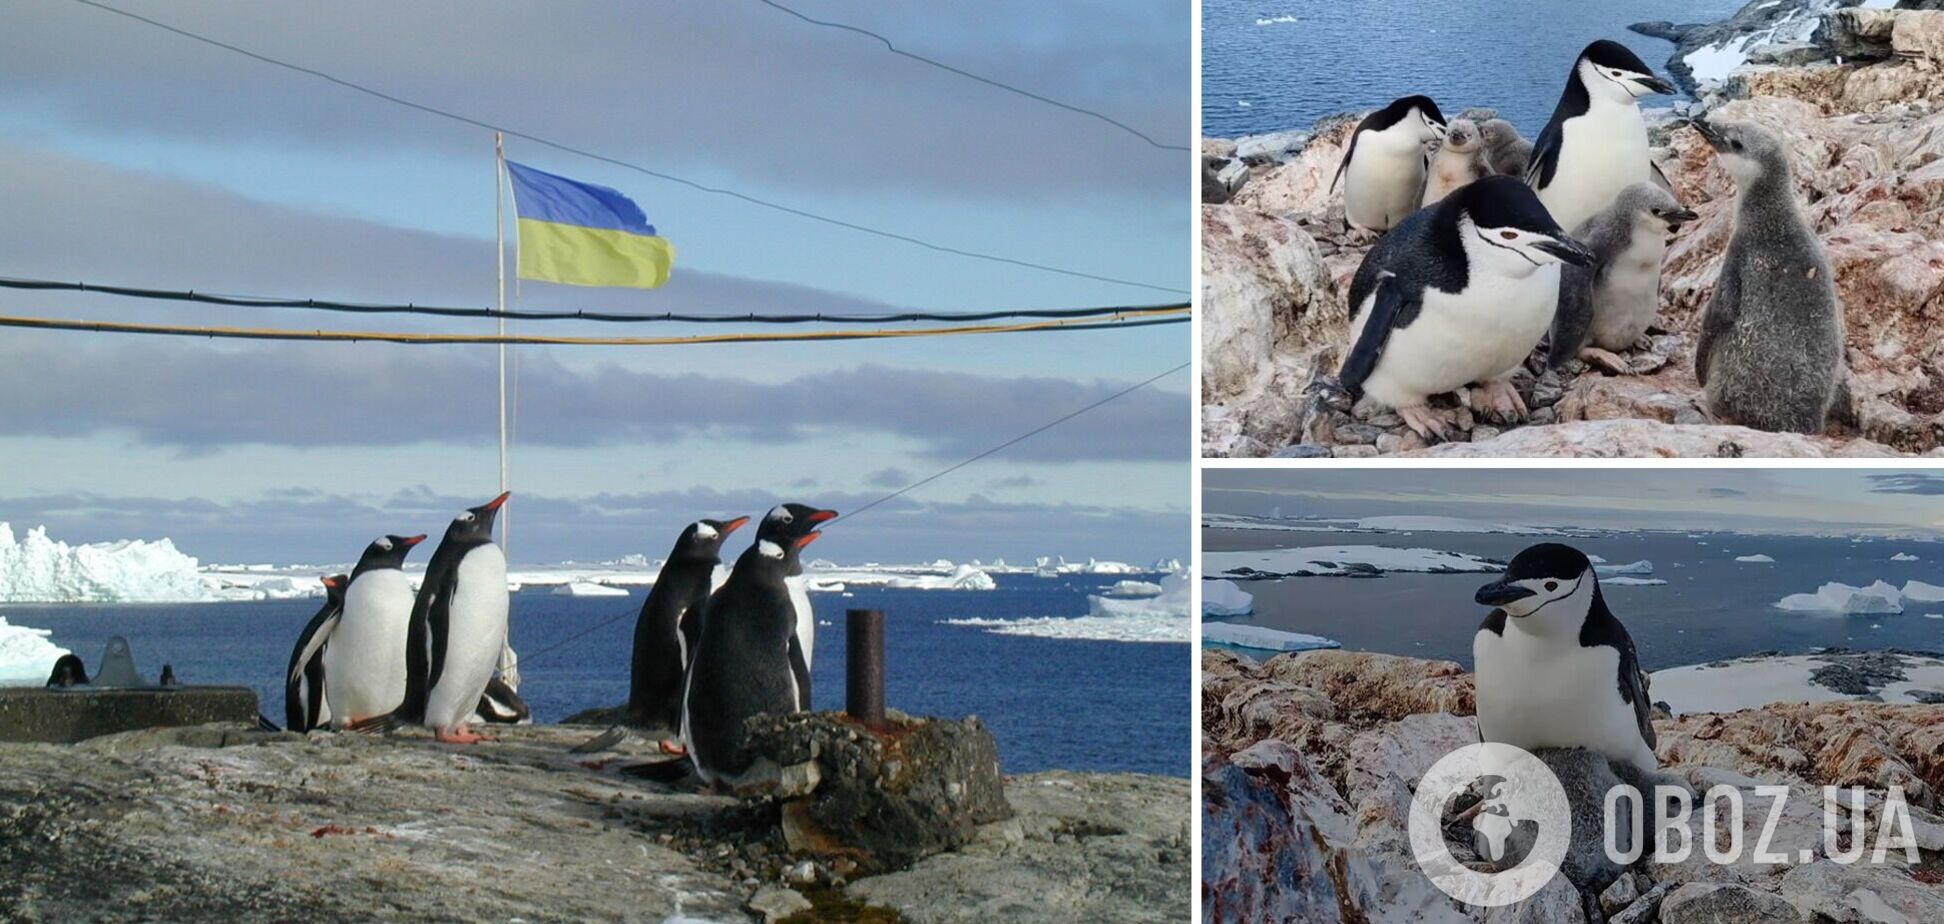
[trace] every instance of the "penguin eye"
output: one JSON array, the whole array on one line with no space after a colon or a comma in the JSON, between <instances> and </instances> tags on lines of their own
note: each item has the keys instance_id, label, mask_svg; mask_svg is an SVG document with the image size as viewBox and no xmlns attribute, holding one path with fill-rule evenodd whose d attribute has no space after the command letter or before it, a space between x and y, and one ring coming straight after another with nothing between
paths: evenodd
<instances>
[{"instance_id":1,"label":"penguin eye","mask_svg":"<svg viewBox=\"0 0 1944 924\"><path fill-rule=\"evenodd\" d=\"M1558 582L1550 580L1545 582L1544 587L1548 592L1556 590L1558 587Z\"/></svg>"},{"instance_id":2,"label":"penguin eye","mask_svg":"<svg viewBox=\"0 0 1944 924\"><path fill-rule=\"evenodd\" d=\"M1500 232L1501 238L1508 241L1517 239L1518 235L1515 231L1506 230Z\"/></svg>"}]
</instances>

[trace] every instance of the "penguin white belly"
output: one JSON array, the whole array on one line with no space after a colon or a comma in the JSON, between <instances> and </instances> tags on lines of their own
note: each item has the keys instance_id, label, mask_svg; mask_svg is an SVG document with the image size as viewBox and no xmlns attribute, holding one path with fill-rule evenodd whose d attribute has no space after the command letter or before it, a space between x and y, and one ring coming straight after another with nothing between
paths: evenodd
<instances>
[{"instance_id":1,"label":"penguin white belly","mask_svg":"<svg viewBox=\"0 0 1944 924\"><path fill-rule=\"evenodd\" d=\"M1377 365L1365 382L1365 391L1376 400L1392 408L1422 404L1426 397L1453 391L1469 383L1503 377L1521 365L1549 328L1557 306L1559 275L1557 264L1539 267L1524 277L1474 279L1469 290L1455 295L1427 288L1419 314L1409 326L1393 331ZM1360 313L1359 328L1369 310Z\"/></svg>"},{"instance_id":2,"label":"penguin white belly","mask_svg":"<svg viewBox=\"0 0 1944 924\"><path fill-rule=\"evenodd\" d=\"M346 589L344 613L324 653L326 701L338 704L335 712L342 724L391 712L403 700L406 682L406 642L415 595L406 576L396 569L378 569L361 575Z\"/></svg>"},{"instance_id":3,"label":"penguin white belly","mask_svg":"<svg viewBox=\"0 0 1944 924\"><path fill-rule=\"evenodd\" d=\"M1628 184L1651 181L1652 172L1645 125L1637 106L1595 98L1584 115L1564 122L1561 145L1550 184L1537 194L1556 222L1565 228L1575 228L1609 207Z\"/></svg>"},{"instance_id":4,"label":"penguin white belly","mask_svg":"<svg viewBox=\"0 0 1944 924\"><path fill-rule=\"evenodd\" d=\"M1344 178L1346 218L1355 225L1371 230L1388 230L1416 211L1426 176L1421 143L1414 137L1394 128L1383 132L1366 132L1357 138L1357 146Z\"/></svg>"},{"instance_id":5,"label":"penguin white belly","mask_svg":"<svg viewBox=\"0 0 1944 924\"><path fill-rule=\"evenodd\" d=\"M496 667L506 636L509 603L504 555L497 545L488 543L468 551L458 564L456 588L449 609L445 656L440 676L427 695L426 721L429 726L451 728L473 714Z\"/></svg>"},{"instance_id":6,"label":"penguin white belly","mask_svg":"<svg viewBox=\"0 0 1944 924\"><path fill-rule=\"evenodd\" d=\"M1476 708L1482 739L1509 744L1531 751L1542 748L1583 747L1614 759L1654 769L1654 754L1641 738L1633 708L1621 699L1618 688L1619 651L1609 646L1581 647L1573 637L1557 644L1538 643L1508 625L1503 637L1480 631L1474 642Z\"/></svg>"},{"instance_id":7,"label":"penguin white belly","mask_svg":"<svg viewBox=\"0 0 1944 924\"><path fill-rule=\"evenodd\" d=\"M1608 268L1593 296L1594 314L1590 340L1594 346L1609 350L1627 349L1642 335L1653 321L1658 309L1661 262L1666 246L1664 240L1657 237L1645 242L1637 242L1624 251Z\"/></svg>"},{"instance_id":8,"label":"penguin white belly","mask_svg":"<svg viewBox=\"0 0 1944 924\"><path fill-rule=\"evenodd\" d=\"M785 578L785 582L795 615L795 631L801 647L806 668L813 664L813 654L815 642L815 617L807 589L806 577L799 575Z\"/></svg>"}]
</instances>

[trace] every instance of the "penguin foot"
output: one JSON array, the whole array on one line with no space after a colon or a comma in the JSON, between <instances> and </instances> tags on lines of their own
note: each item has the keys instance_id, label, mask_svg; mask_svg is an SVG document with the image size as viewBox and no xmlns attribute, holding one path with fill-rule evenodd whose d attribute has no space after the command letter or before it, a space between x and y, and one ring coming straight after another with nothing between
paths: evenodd
<instances>
[{"instance_id":1,"label":"penguin foot","mask_svg":"<svg viewBox=\"0 0 1944 924\"><path fill-rule=\"evenodd\" d=\"M1516 423L1527 419L1527 408L1520 394L1509 380L1489 380L1478 386L1472 395L1474 408L1481 408L1504 423Z\"/></svg>"},{"instance_id":2,"label":"penguin foot","mask_svg":"<svg viewBox=\"0 0 1944 924\"><path fill-rule=\"evenodd\" d=\"M1633 366L1628 360L1615 353L1595 347L1588 347L1581 350L1578 357L1588 365L1616 375L1626 375L1633 373Z\"/></svg>"},{"instance_id":3,"label":"penguin foot","mask_svg":"<svg viewBox=\"0 0 1944 924\"><path fill-rule=\"evenodd\" d=\"M681 756L688 753L686 747L681 741L674 739L663 739L658 745L660 752L664 754Z\"/></svg>"},{"instance_id":4,"label":"penguin foot","mask_svg":"<svg viewBox=\"0 0 1944 924\"><path fill-rule=\"evenodd\" d=\"M451 729L439 728L435 730L435 738L438 742L460 744L472 744L484 742L497 742L498 738L480 734L463 725Z\"/></svg>"},{"instance_id":5,"label":"penguin foot","mask_svg":"<svg viewBox=\"0 0 1944 924\"><path fill-rule=\"evenodd\" d=\"M1431 409L1428 405L1420 404L1396 409L1397 414L1410 429L1428 442L1433 444L1445 441L1449 438L1449 429L1453 421L1451 415Z\"/></svg>"}]
</instances>

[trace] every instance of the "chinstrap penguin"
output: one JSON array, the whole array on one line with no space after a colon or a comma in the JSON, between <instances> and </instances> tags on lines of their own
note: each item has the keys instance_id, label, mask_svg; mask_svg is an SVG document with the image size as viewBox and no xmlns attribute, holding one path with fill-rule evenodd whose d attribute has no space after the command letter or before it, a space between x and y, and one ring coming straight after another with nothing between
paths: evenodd
<instances>
[{"instance_id":1,"label":"chinstrap penguin","mask_svg":"<svg viewBox=\"0 0 1944 924\"><path fill-rule=\"evenodd\" d=\"M786 582L790 559L820 535L805 515L793 513L790 525L795 536L786 546L771 538L760 538L739 557L726 583L711 596L705 610L701 635L686 680L681 721L682 740L697 775L705 784L746 770L744 722L753 715L794 713L803 707L799 685L803 667L797 637L797 616Z\"/></svg>"},{"instance_id":2,"label":"chinstrap penguin","mask_svg":"<svg viewBox=\"0 0 1944 924\"><path fill-rule=\"evenodd\" d=\"M366 547L342 591L342 612L323 655L325 685L335 727L346 728L366 718L388 714L403 702L406 682L406 646L415 594L401 567L411 550L426 538L423 534L414 536L381 535Z\"/></svg>"},{"instance_id":3,"label":"chinstrap penguin","mask_svg":"<svg viewBox=\"0 0 1944 924\"><path fill-rule=\"evenodd\" d=\"M1474 637L1476 712L1481 741L1510 744L1531 752L1544 748L1582 747L1650 774L1657 769L1647 678L1639 666L1631 637L1603 600L1596 571L1584 553L1564 544L1546 543L1528 547L1511 560L1501 580L1483 586L1474 594L1477 604L1494 607Z\"/></svg>"},{"instance_id":4,"label":"chinstrap penguin","mask_svg":"<svg viewBox=\"0 0 1944 924\"><path fill-rule=\"evenodd\" d=\"M1661 265L1670 237L1682 224L1695 219L1695 213L1681 206L1671 194L1652 183L1638 182L1624 189L1611 207L1575 229L1574 237L1590 247L1596 262L1586 267L1568 266L1561 270L1560 298L1549 350L1549 363L1555 367L1577 357L1618 372L1630 371L1626 362L1614 353L1635 347L1654 320L1659 308Z\"/></svg>"},{"instance_id":5,"label":"chinstrap penguin","mask_svg":"<svg viewBox=\"0 0 1944 924\"><path fill-rule=\"evenodd\" d=\"M359 730L390 728L402 723L420 723L433 729L439 742L472 743L487 739L469 729L506 644L509 597L504 554L491 537L496 514L510 496L508 492L483 505L466 510L452 521L428 564L411 614L406 653L406 688L403 702L393 713L357 724Z\"/></svg>"},{"instance_id":6,"label":"chinstrap penguin","mask_svg":"<svg viewBox=\"0 0 1944 924\"><path fill-rule=\"evenodd\" d=\"M1637 100L1653 93L1674 93L1674 86L1655 75L1631 50L1612 40L1598 40L1586 47L1578 56L1550 120L1536 140L1526 178L1550 213L1564 227L1574 228L1606 209L1623 188L1635 182L1651 182L1653 174L1646 128Z\"/></svg>"},{"instance_id":7,"label":"chinstrap penguin","mask_svg":"<svg viewBox=\"0 0 1944 924\"><path fill-rule=\"evenodd\" d=\"M1434 101L1424 96L1403 97L1366 116L1354 129L1331 187L1343 184L1346 220L1357 227L1379 232L1389 230L1417 210L1425 176L1425 144L1443 135L1445 120Z\"/></svg>"},{"instance_id":8,"label":"chinstrap penguin","mask_svg":"<svg viewBox=\"0 0 1944 924\"><path fill-rule=\"evenodd\" d=\"M327 594L324 604L303 628L293 648L286 675L285 694L287 730L304 732L327 725L333 719L327 698L326 667L322 655L342 616L347 575L332 575L319 579Z\"/></svg>"},{"instance_id":9,"label":"chinstrap penguin","mask_svg":"<svg viewBox=\"0 0 1944 924\"><path fill-rule=\"evenodd\" d=\"M1734 228L1711 299L1703 313L1694 364L1697 380L1705 387L1708 411L1720 420L1764 430L1816 434L1824 432L1831 410L1848 412L1843 320L1828 255L1797 204L1786 147L1777 135L1756 125L1694 123L1735 181L1737 192Z\"/></svg>"},{"instance_id":10,"label":"chinstrap penguin","mask_svg":"<svg viewBox=\"0 0 1944 924\"><path fill-rule=\"evenodd\" d=\"M1437 144L1429 159L1420 205L1427 207L1441 200L1457 189L1493 172L1477 123L1465 118L1456 118L1447 123L1445 135Z\"/></svg>"},{"instance_id":11,"label":"chinstrap penguin","mask_svg":"<svg viewBox=\"0 0 1944 924\"><path fill-rule=\"evenodd\" d=\"M1521 419L1526 409L1510 378L1545 335L1555 313L1560 262L1585 265L1593 255L1558 226L1528 188L1514 178L1493 175L1472 183L1410 218L1382 238L1366 256L1353 279L1349 295L1351 349L1341 368L1340 383L1353 400L1363 397L1395 410L1414 431L1429 440L1441 439L1446 430L1444 417L1427 406L1428 397L1478 383L1480 405L1507 419Z\"/></svg>"},{"instance_id":12,"label":"chinstrap penguin","mask_svg":"<svg viewBox=\"0 0 1944 924\"><path fill-rule=\"evenodd\" d=\"M683 675L700 635L702 612L713 589L713 575L720 562L720 549L729 535L748 522L747 516L727 520L701 519L687 526L679 535L643 603L634 631L628 716L632 723L643 726L659 726L673 732L679 728Z\"/></svg>"}]
</instances>

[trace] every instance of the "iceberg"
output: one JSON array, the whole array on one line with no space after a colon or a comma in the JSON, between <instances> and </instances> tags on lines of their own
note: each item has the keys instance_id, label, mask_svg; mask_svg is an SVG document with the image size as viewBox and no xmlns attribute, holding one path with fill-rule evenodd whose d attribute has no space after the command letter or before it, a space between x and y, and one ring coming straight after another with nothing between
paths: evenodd
<instances>
[{"instance_id":1,"label":"iceberg","mask_svg":"<svg viewBox=\"0 0 1944 924\"><path fill-rule=\"evenodd\" d=\"M1202 612L1204 616L1236 616L1247 615L1253 612L1253 595L1241 590L1234 581L1217 579L1202 581Z\"/></svg>"},{"instance_id":2,"label":"iceberg","mask_svg":"<svg viewBox=\"0 0 1944 924\"><path fill-rule=\"evenodd\" d=\"M1754 555L1737 556L1734 561L1746 563L1774 563L1775 559L1765 554L1752 554Z\"/></svg>"},{"instance_id":3,"label":"iceberg","mask_svg":"<svg viewBox=\"0 0 1944 924\"><path fill-rule=\"evenodd\" d=\"M9 624L4 617L0 617L0 686L39 685L46 683L56 661L71 652L48 641L51 631Z\"/></svg>"},{"instance_id":4,"label":"iceberg","mask_svg":"<svg viewBox=\"0 0 1944 924\"><path fill-rule=\"evenodd\" d=\"M1902 552L1892 555L1890 560L1896 562L1911 562L1920 560L1918 556Z\"/></svg>"},{"instance_id":5,"label":"iceberg","mask_svg":"<svg viewBox=\"0 0 1944 924\"><path fill-rule=\"evenodd\" d=\"M1123 578L1103 590L1103 596L1124 598L1133 597L1149 597L1156 596L1163 592L1163 588L1158 584L1150 582Z\"/></svg>"},{"instance_id":6,"label":"iceberg","mask_svg":"<svg viewBox=\"0 0 1944 924\"><path fill-rule=\"evenodd\" d=\"M629 597L629 591L623 588L611 587L595 583L580 581L573 581L558 585L551 591L552 595L583 597Z\"/></svg>"},{"instance_id":7,"label":"iceberg","mask_svg":"<svg viewBox=\"0 0 1944 924\"><path fill-rule=\"evenodd\" d=\"M1786 596L1773 605L1777 608L1788 611L1804 611L1849 614L1898 614L1902 612L1902 591L1880 580L1867 587L1860 588L1837 582L1824 583L1815 593L1799 593Z\"/></svg>"},{"instance_id":8,"label":"iceberg","mask_svg":"<svg viewBox=\"0 0 1944 924\"><path fill-rule=\"evenodd\" d=\"M1654 567L1650 560L1640 560L1629 563L1596 565L1596 572L1601 575L1651 575L1654 571Z\"/></svg>"},{"instance_id":9,"label":"iceberg","mask_svg":"<svg viewBox=\"0 0 1944 924\"><path fill-rule=\"evenodd\" d=\"M168 538L152 541L134 540L74 545L48 538L45 527L32 528L18 541L9 523L0 522L0 602L24 603L113 602L195 602L212 598L197 568L198 560L179 551Z\"/></svg>"},{"instance_id":10,"label":"iceberg","mask_svg":"<svg viewBox=\"0 0 1944 924\"><path fill-rule=\"evenodd\" d=\"M1340 648L1340 642L1315 635L1277 630L1264 627L1223 622L1204 622L1202 626L1202 642L1271 651L1295 651Z\"/></svg>"},{"instance_id":11,"label":"iceberg","mask_svg":"<svg viewBox=\"0 0 1944 924\"><path fill-rule=\"evenodd\" d=\"M1911 580L1906 582L1901 591L1903 598L1908 602L1931 603L1944 602L1944 587L1939 586L1919 581Z\"/></svg>"},{"instance_id":12,"label":"iceberg","mask_svg":"<svg viewBox=\"0 0 1944 924\"><path fill-rule=\"evenodd\" d=\"M1376 575L1388 572L1444 573L1495 572L1502 570L1505 564L1470 554L1429 549L1357 545L1203 553L1203 577L1260 579L1294 576L1315 576Z\"/></svg>"}]
</instances>

